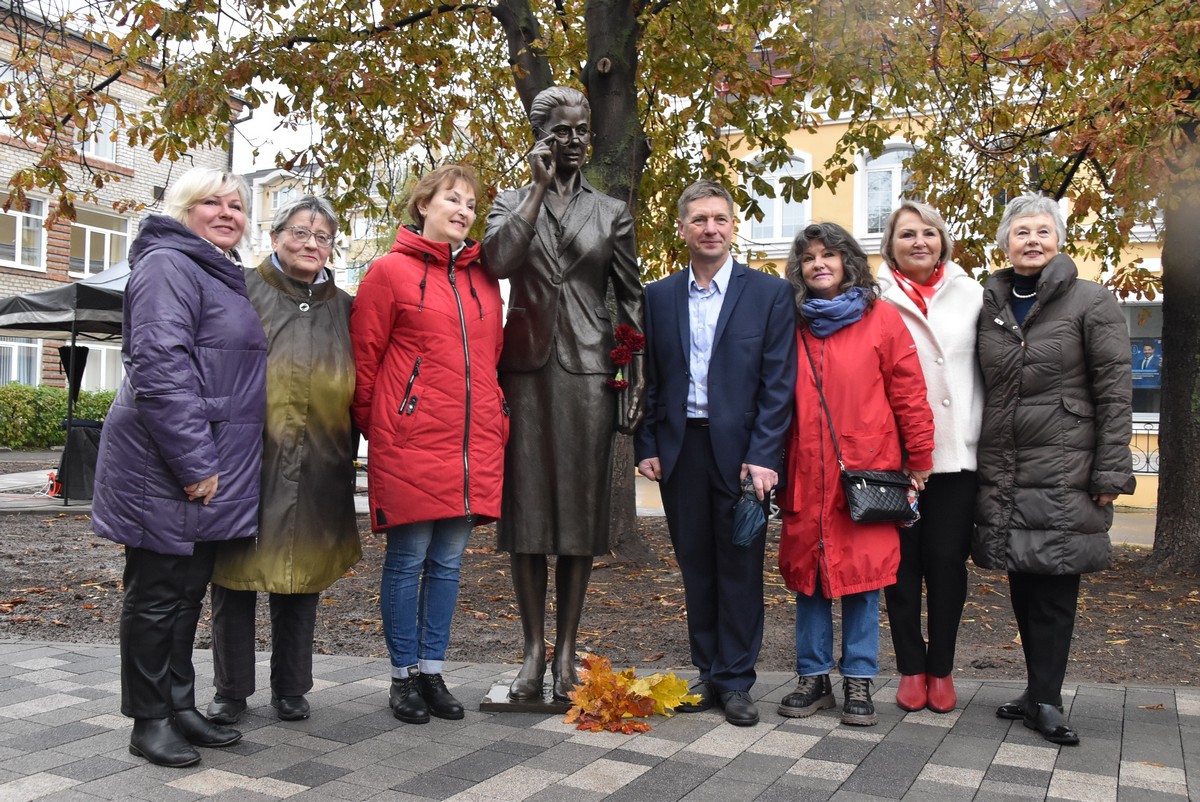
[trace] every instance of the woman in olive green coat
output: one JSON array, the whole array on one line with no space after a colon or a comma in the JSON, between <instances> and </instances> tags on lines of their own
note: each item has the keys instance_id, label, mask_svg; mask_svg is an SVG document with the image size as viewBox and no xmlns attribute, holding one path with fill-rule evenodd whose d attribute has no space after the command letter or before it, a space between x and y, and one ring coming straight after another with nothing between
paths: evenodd
<instances>
[{"instance_id":1,"label":"woman in olive green coat","mask_svg":"<svg viewBox=\"0 0 1200 802\"><path fill-rule=\"evenodd\" d=\"M331 205L321 198L305 196L283 206L274 218L271 236L274 253L256 269L247 271L247 292L267 334L267 403L258 538L231 541L218 552L212 583L214 664L216 693L207 713L213 721L234 723L240 716L254 688L255 607L257 592L268 592L272 627L271 703L282 720L307 719L310 707L304 696L312 687L312 646L319 592L333 583L361 557L354 507L354 454L349 409L356 377L349 337L350 296L336 287L326 266L339 225Z\"/></svg>"}]
</instances>

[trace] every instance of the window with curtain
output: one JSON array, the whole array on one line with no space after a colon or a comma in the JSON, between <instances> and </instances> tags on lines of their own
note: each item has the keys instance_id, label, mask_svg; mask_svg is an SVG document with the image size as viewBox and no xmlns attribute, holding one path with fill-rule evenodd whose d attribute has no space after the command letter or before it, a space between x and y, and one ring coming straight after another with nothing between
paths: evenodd
<instances>
[{"instance_id":1,"label":"window with curtain","mask_svg":"<svg viewBox=\"0 0 1200 802\"><path fill-rule=\"evenodd\" d=\"M0 384L18 383L33 386L39 385L39 367L40 341L35 339L0 336Z\"/></svg>"}]
</instances>

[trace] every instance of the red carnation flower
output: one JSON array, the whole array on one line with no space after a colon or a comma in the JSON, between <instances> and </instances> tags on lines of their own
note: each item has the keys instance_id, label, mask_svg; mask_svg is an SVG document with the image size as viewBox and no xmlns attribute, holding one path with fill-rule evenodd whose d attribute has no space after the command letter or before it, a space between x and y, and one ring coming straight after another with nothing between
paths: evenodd
<instances>
[{"instance_id":1,"label":"red carnation flower","mask_svg":"<svg viewBox=\"0 0 1200 802\"><path fill-rule=\"evenodd\" d=\"M610 351L610 357L615 365L622 366L629 364L632 360L632 351L626 345L619 345Z\"/></svg>"}]
</instances>

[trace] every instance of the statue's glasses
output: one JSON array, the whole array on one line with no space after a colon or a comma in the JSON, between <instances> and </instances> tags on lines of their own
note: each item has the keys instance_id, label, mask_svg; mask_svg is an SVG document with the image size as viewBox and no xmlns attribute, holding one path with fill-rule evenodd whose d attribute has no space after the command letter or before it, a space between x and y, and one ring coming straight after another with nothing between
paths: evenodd
<instances>
[{"instance_id":1,"label":"statue's glasses","mask_svg":"<svg viewBox=\"0 0 1200 802\"><path fill-rule=\"evenodd\" d=\"M586 143L590 140L591 134L589 127L585 125L581 125L573 129L565 125L561 125L544 132L560 144L566 145L576 138L582 142Z\"/></svg>"}]
</instances>

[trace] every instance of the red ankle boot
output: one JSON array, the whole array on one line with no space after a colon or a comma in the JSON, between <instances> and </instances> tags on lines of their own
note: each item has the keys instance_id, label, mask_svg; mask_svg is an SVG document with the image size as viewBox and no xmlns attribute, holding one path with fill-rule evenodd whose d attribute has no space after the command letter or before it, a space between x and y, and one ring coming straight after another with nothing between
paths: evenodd
<instances>
[{"instance_id":1,"label":"red ankle boot","mask_svg":"<svg viewBox=\"0 0 1200 802\"><path fill-rule=\"evenodd\" d=\"M941 677L928 676L927 697L929 709L937 713L947 713L955 709L957 702L957 698L952 675Z\"/></svg>"},{"instance_id":2,"label":"red ankle boot","mask_svg":"<svg viewBox=\"0 0 1200 802\"><path fill-rule=\"evenodd\" d=\"M926 679L925 673L915 675L902 675L896 694L896 702L899 707L907 711L915 711L923 709L927 702Z\"/></svg>"}]
</instances>

